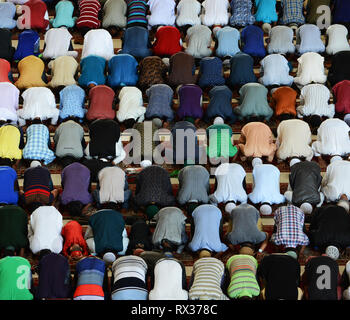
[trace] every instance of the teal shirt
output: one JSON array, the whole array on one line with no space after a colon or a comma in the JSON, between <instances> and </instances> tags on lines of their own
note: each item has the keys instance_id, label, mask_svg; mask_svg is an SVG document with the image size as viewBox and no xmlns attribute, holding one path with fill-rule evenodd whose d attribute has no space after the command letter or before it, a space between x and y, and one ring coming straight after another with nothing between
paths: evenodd
<instances>
[{"instance_id":1,"label":"teal shirt","mask_svg":"<svg viewBox=\"0 0 350 320\"><path fill-rule=\"evenodd\" d=\"M109 209L100 210L90 217L88 222L92 229L94 237L95 246L95 250L97 254L102 254L106 250L113 250L117 252L123 251L123 246L122 235L125 227L125 223L122 214L117 211Z\"/></svg>"},{"instance_id":2,"label":"teal shirt","mask_svg":"<svg viewBox=\"0 0 350 320\"><path fill-rule=\"evenodd\" d=\"M223 157L225 158L232 157L238 152L237 147L232 145L231 139L232 135L232 129L229 125L223 124L216 124L208 127L207 130L208 143L209 145L207 148L207 153L210 158L217 157Z\"/></svg>"},{"instance_id":3,"label":"teal shirt","mask_svg":"<svg viewBox=\"0 0 350 320\"><path fill-rule=\"evenodd\" d=\"M76 17L72 17L73 15L74 10L74 6L71 1L60 1L56 4L55 9L56 14L55 18L50 20L51 23L54 28L58 28L62 26L64 26L68 28L72 28L75 24L77 18Z\"/></svg>"}]
</instances>

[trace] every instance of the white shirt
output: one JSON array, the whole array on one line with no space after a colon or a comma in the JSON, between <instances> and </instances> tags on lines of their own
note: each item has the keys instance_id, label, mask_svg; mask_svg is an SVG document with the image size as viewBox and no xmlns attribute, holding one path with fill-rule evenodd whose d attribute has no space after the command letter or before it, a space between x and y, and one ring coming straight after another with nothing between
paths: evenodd
<instances>
[{"instance_id":1,"label":"white shirt","mask_svg":"<svg viewBox=\"0 0 350 320\"><path fill-rule=\"evenodd\" d=\"M99 56L107 60L107 61L111 59L115 54L114 53L113 40L111 34L107 30L103 29L93 29L85 33L83 46L81 59L82 59L89 55L94 55Z\"/></svg>"},{"instance_id":2,"label":"white shirt","mask_svg":"<svg viewBox=\"0 0 350 320\"><path fill-rule=\"evenodd\" d=\"M186 41L187 45L185 52L191 55L195 58L201 58L205 57L210 56L212 52L210 48L212 40L211 36L212 32L207 26L203 25L196 25L189 28L187 32L188 41Z\"/></svg>"},{"instance_id":3,"label":"white shirt","mask_svg":"<svg viewBox=\"0 0 350 320\"><path fill-rule=\"evenodd\" d=\"M73 51L69 51L69 47L71 42L72 36L69 32L64 26L60 28L54 28L50 29L45 33L44 40L45 44L45 48L43 52L43 58L48 59L54 59L60 56L64 56L68 55L70 56L77 57L79 52Z\"/></svg>"},{"instance_id":4,"label":"white shirt","mask_svg":"<svg viewBox=\"0 0 350 320\"><path fill-rule=\"evenodd\" d=\"M188 292L182 289L183 277L183 271L181 266L176 260L170 259L160 259L156 264L154 270L154 285L153 289L149 293L149 300L188 300Z\"/></svg>"},{"instance_id":5,"label":"white shirt","mask_svg":"<svg viewBox=\"0 0 350 320\"><path fill-rule=\"evenodd\" d=\"M26 119L33 119L37 117L43 120L54 118L58 117L59 111L56 107L55 96L49 88L43 87L33 87L27 89L22 93L23 101L23 105L22 109L17 110L17 114L19 118ZM54 120L52 124L56 124Z\"/></svg>"},{"instance_id":6,"label":"white shirt","mask_svg":"<svg viewBox=\"0 0 350 320\"><path fill-rule=\"evenodd\" d=\"M294 53L295 51L295 47L293 43L294 33L293 34L293 29L287 26L278 26L280 25L273 27L270 31L269 36L269 40L270 40L267 46L267 50L269 54L276 53L284 54L289 53Z\"/></svg>"},{"instance_id":7,"label":"white shirt","mask_svg":"<svg viewBox=\"0 0 350 320\"><path fill-rule=\"evenodd\" d=\"M320 30L316 25L310 24L304 24L298 28L296 32L297 42L296 47L299 53L303 54L307 52L313 52L320 53L325 51L325 46L321 38L321 34Z\"/></svg>"},{"instance_id":8,"label":"white shirt","mask_svg":"<svg viewBox=\"0 0 350 320\"><path fill-rule=\"evenodd\" d=\"M201 24L201 20L199 16L201 11L201 3L196 0L180 0L180 1L177 6L177 11L176 24L179 26L190 25L192 26Z\"/></svg>"},{"instance_id":9,"label":"white shirt","mask_svg":"<svg viewBox=\"0 0 350 320\"><path fill-rule=\"evenodd\" d=\"M280 54L270 54L264 58L260 61L261 69L263 76L259 78L259 82L265 86L276 85L280 86L285 85L289 86L292 85L294 79L289 74L290 69L286 58Z\"/></svg>"},{"instance_id":10,"label":"white shirt","mask_svg":"<svg viewBox=\"0 0 350 320\"><path fill-rule=\"evenodd\" d=\"M230 6L229 1L225 0L205 0L201 3L204 9L204 13L202 16L202 24L207 26L220 25L224 26L228 24L229 19L230 15L229 16L228 10Z\"/></svg>"},{"instance_id":11,"label":"white shirt","mask_svg":"<svg viewBox=\"0 0 350 320\"><path fill-rule=\"evenodd\" d=\"M350 128L347 123L340 119L335 118L333 119L328 119L322 122L320 126L317 131L317 140L311 145L316 155L322 155L320 154L329 155L340 155L342 156L350 153L350 141L349 134Z\"/></svg>"},{"instance_id":12,"label":"white shirt","mask_svg":"<svg viewBox=\"0 0 350 320\"><path fill-rule=\"evenodd\" d=\"M258 165L255 165L252 172L253 178L253 191L248 196L250 200L255 204L260 203L278 204L284 202L285 200L284 196L280 192L280 186L279 182L280 178L280 172L278 168L271 164L262 164Z\"/></svg>"},{"instance_id":13,"label":"white shirt","mask_svg":"<svg viewBox=\"0 0 350 320\"><path fill-rule=\"evenodd\" d=\"M300 98L300 104L297 108L298 115L301 119L303 116L316 115L323 116L331 118L333 117L335 112L335 108L334 104L328 104L330 97L330 91L325 85L321 84L310 84L305 86L301 89Z\"/></svg>"},{"instance_id":14,"label":"white shirt","mask_svg":"<svg viewBox=\"0 0 350 320\"><path fill-rule=\"evenodd\" d=\"M12 122L16 122L17 120L17 114L16 112L18 108L19 102L19 94L20 92L16 86L11 83L7 82L1 82L0 85L0 97L1 95L0 104L0 119L7 120L11 120Z\"/></svg>"},{"instance_id":15,"label":"white shirt","mask_svg":"<svg viewBox=\"0 0 350 320\"><path fill-rule=\"evenodd\" d=\"M307 52L297 59L298 63L297 75L294 79L294 82L299 85L304 86L312 82L317 83L325 83L327 79L324 69L324 57L317 53L313 52Z\"/></svg>"},{"instance_id":16,"label":"white shirt","mask_svg":"<svg viewBox=\"0 0 350 320\"><path fill-rule=\"evenodd\" d=\"M215 175L217 183L217 187L215 192L209 197L213 203L218 203L232 201L243 203L247 203L247 194L243 187L243 181L246 176L246 173L244 169L240 164L234 163L223 163L218 166L215 171Z\"/></svg>"},{"instance_id":17,"label":"white shirt","mask_svg":"<svg viewBox=\"0 0 350 320\"><path fill-rule=\"evenodd\" d=\"M119 203L124 202L124 195L125 175L124 171L118 167L113 166L111 167L106 167L100 170L98 174L98 179L100 188L99 193L100 203L108 202L112 202Z\"/></svg>"},{"instance_id":18,"label":"white shirt","mask_svg":"<svg viewBox=\"0 0 350 320\"><path fill-rule=\"evenodd\" d=\"M118 97L119 99L119 107L116 115L119 122L122 122L128 119L133 119L141 123L144 119L144 113L146 112L146 108L143 105L143 101L142 94L141 90L136 87L123 87L120 92Z\"/></svg>"},{"instance_id":19,"label":"white shirt","mask_svg":"<svg viewBox=\"0 0 350 320\"><path fill-rule=\"evenodd\" d=\"M311 135L311 131L309 125L305 121L298 119L288 119L290 120L285 120L280 123L277 128L277 137L276 144L278 148L276 154L277 158L284 160L288 158L295 157L304 157L310 161L313 157L313 151L310 145L312 140Z\"/></svg>"},{"instance_id":20,"label":"white shirt","mask_svg":"<svg viewBox=\"0 0 350 320\"><path fill-rule=\"evenodd\" d=\"M148 3L149 9L151 13L147 18L148 20L148 24L150 27L158 25L167 25L174 26L176 17L175 14L175 10L176 4L174 0L149 0Z\"/></svg>"},{"instance_id":21,"label":"white shirt","mask_svg":"<svg viewBox=\"0 0 350 320\"><path fill-rule=\"evenodd\" d=\"M60 212L53 206L41 206L34 211L31 215L28 227L28 237L31 251L35 254L39 253L42 249L48 249L57 254L58 254L62 251L63 239L61 233L63 225L62 216Z\"/></svg>"},{"instance_id":22,"label":"white shirt","mask_svg":"<svg viewBox=\"0 0 350 320\"><path fill-rule=\"evenodd\" d=\"M327 169L322 181L321 190L325 197L327 202L331 202L339 200L339 199L342 194L346 194L349 199L350 197L350 162L346 160L336 160L328 165Z\"/></svg>"},{"instance_id":23,"label":"white shirt","mask_svg":"<svg viewBox=\"0 0 350 320\"><path fill-rule=\"evenodd\" d=\"M329 55L333 55L340 51L348 51L350 50L350 46L347 38L348 32L347 28L343 25L337 24L335 24L328 27L326 33L328 37L328 44L326 50L327 54Z\"/></svg>"}]
</instances>

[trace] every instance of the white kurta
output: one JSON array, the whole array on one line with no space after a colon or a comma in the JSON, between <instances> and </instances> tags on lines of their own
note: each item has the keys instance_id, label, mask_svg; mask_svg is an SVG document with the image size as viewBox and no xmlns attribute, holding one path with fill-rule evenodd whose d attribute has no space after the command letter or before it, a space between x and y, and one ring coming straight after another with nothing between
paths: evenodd
<instances>
[{"instance_id":1,"label":"white kurta","mask_svg":"<svg viewBox=\"0 0 350 320\"><path fill-rule=\"evenodd\" d=\"M43 58L48 59L54 59L60 56L67 56L65 55L76 57L78 56L78 52L74 51L69 51L70 41L71 43L72 36L69 32L64 26L60 28L54 28L50 29L45 33L44 40L45 44L45 48L43 52Z\"/></svg>"},{"instance_id":2,"label":"white kurta","mask_svg":"<svg viewBox=\"0 0 350 320\"><path fill-rule=\"evenodd\" d=\"M339 199L342 194L346 194L347 197L350 198L350 161L342 160L336 160L328 165L326 172L323 178L322 183L321 190L325 197L327 202L331 202L339 200Z\"/></svg>"},{"instance_id":3,"label":"white kurta","mask_svg":"<svg viewBox=\"0 0 350 320\"><path fill-rule=\"evenodd\" d=\"M220 25L224 26L228 24L229 18L230 16L228 10L230 6L229 1L225 0L204 0L202 3L203 9L204 7L204 12L202 16L202 24L207 26Z\"/></svg>"},{"instance_id":4,"label":"white kurta","mask_svg":"<svg viewBox=\"0 0 350 320\"><path fill-rule=\"evenodd\" d=\"M28 227L28 237L31 251L35 254L39 253L42 249L48 249L55 253L59 254L62 250L63 243L63 239L61 235L63 224L62 216L60 212L53 206L41 206L34 211L31 215Z\"/></svg>"},{"instance_id":5,"label":"white kurta","mask_svg":"<svg viewBox=\"0 0 350 320\"><path fill-rule=\"evenodd\" d=\"M149 300L188 300L188 292L182 289L182 277L183 273L181 265L175 260L171 259L160 259L156 264L154 270L154 285L153 289L149 293Z\"/></svg>"},{"instance_id":6,"label":"white kurta","mask_svg":"<svg viewBox=\"0 0 350 320\"><path fill-rule=\"evenodd\" d=\"M321 124L317 131L317 141L313 142L312 147L316 156L323 155L338 155L342 156L350 153L350 143L349 134L350 128L344 121L340 119L335 118L333 119L328 119L321 123Z\"/></svg>"},{"instance_id":7,"label":"white kurta","mask_svg":"<svg viewBox=\"0 0 350 320\"><path fill-rule=\"evenodd\" d=\"M317 83L325 83L327 79L324 69L324 57L317 53L313 52L307 52L297 59L298 63L297 75L294 79L294 82L298 85L304 86L312 82Z\"/></svg>"},{"instance_id":8,"label":"white kurta","mask_svg":"<svg viewBox=\"0 0 350 320\"><path fill-rule=\"evenodd\" d=\"M284 202L285 198L280 192L280 183L279 185L280 177L280 172L278 168L271 164L261 164L259 165L255 165L252 173L253 175L253 190L248 196L251 201L255 204L260 203L278 204Z\"/></svg>"},{"instance_id":9,"label":"white kurta","mask_svg":"<svg viewBox=\"0 0 350 320\"><path fill-rule=\"evenodd\" d=\"M277 131L277 137L276 144L278 148L276 154L277 158L284 160L288 158L295 157L304 157L310 161L313 157L313 151L310 145L312 140L311 136L311 132L310 128L308 124L302 120L298 119L283 120L278 126Z\"/></svg>"},{"instance_id":10,"label":"white kurta","mask_svg":"<svg viewBox=\"0 0 350 320\"><path fill-rule=\"evenodd\" d=\"M111 167L107 167L100 170L98 174L98 179L100 187L99 191L100 203L108 202L112 202L119 203L124 202L124 195L125 175L124 171L118 167L113 166Z\"/></svg>"},{"instance_id":11,"label":"white kurta","mask_svg":"<svg viewBox=\"0 0 350 320\"><path fill-rule=\"evenodd\" d=\"M148 0L148 4L151 14L147 16L148 24L150 27L158 25L167 25L174 26L175 22L176 15L175 14L175 10L176 4L174 0Z\"/></svg>"},{"instance_id":12,"label":"white kurta","mask_svg":"<svg viewBox=\"0 0 350 320\"><path fill-rule=\"evenodd\" d=\"M41 120L52 119L51 124L56 125L59 114L59 110L56 106L55 96L49 88L43 87L33 87L25 90L22 94L23 101L23 105L22 109L17 110L18 119L21 126L25 125L25 120L32 120L38 116Z\"/></svg>"},{"instance_id":13,"label":"white kurta","mask_svg":"<svg viewBox=\"0 0 350 320\"><path fill-rule=\"evenodd\" d=\"M53 76L48 86L54 87L63 86L75 85L77 83L75 79L75 75L79 65L75 58L71 56L60 56L54 60L50 61L48 66L52 71Z\"/></svg>"},{"instance_id":14,"label":"white kurta","mask_svg":"<svg viewBox=\"0 0 350 320\"><path fill-rule=\"evenodd\" d=\"M347 38L348 32L347 28L343 25L338 24L334 24L334 25L329 26L326 33L328 37L328 44L326 50L327 54L329 55L333 55L340 51L348 51L350 50L350 46Z\"/></svg>"},{"instance_id":15,"label":"white kurta","mask_svg":"<svg viewBox=\"0 0 350 320\"><path fill-rule=\"evenodd\" d=\"M325 85L321 84L310 84L305 86L301 89L300 98L300 104L297 108L298 117L302 118L304 116L315 115L324 116L330 118L334 116L335 112L335 108L334 104L329 104L330 95L330 91Z\"/></svg>"},{"instance_id":16,"label":"white kurta","mask_svg":"<svg viewBox=\"0 0 350 320\"><path fill-rule=\"evenodd\" d=\"M144 113L146 112L146 108L143 105L143 101L142 94L141 90L136 87L123 87L120 92L118 97L119 99L119 107L116 115L119 122L122 122L128 119L133 119L139 122L143 122L144 118Z\"/></svg>"},{"instance_id":17,"label":"white kurta","mask_svg":"<svg viewBox=\"0 0 350 320\"><path fill-rule=\"evenodd\" d=\"M200 15L201 9L201 4L199 1L195 0L180 0L180 1L177 6L177 11L176 24L179 26L192 25L190 26L202 24L201 23Z\"/></svg>"},{"instance_id":18,"label":"white kurta","mask_svg":"<svg viewBox=\"0 0 350 320\"><path fill-rule=\"evenodd\" d=\"M89 55L93 55L100 56L108 61L115 55L114 52L113 40L111 34L107 30L103 29L94 29L87 32L84 37L84 41L83 46L81 60Z\"/></svg>"},{"instance_id":19,"label":"white kurta","mask_svg":"<svg viewBox=\"0 0 350 320\"><path fill-rule=\"evenodd\" d=\"M210 196L210 200L214 203L218 203L232 201L243 203L247 203L247 194L243 187L243 181L246 176L246 172L240 164L232 163L224 163L219 165L215 171L215 175L217 182L217 187L215 192Z\"/></svg>"}]
</instances>

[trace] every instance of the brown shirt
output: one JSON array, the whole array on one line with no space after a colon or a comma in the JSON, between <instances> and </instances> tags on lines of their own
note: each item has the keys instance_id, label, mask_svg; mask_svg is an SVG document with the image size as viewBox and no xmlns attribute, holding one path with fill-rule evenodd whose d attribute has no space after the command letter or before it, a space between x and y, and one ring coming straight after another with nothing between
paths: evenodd
<instances>
[{"instance_id":1,"label":"brown shirt","mask_svg":"<svg viewBox=\"0 0 350 320\"><path fill-rule=\"evenodd\" d=\"M164 84L166 81L166 77L167 67L160 57L156 56L148 56L141 61L139 65L139 80L138 85L141 90L145 90L154 84Z\"/></svg>"},{"instance_id":2,"label":"brown shirt","mask_svg":"<svg viewBox=\"0 0 350 320\"><path fill-rule=\"evenodd\" d=\"M282 114L290 114L295 116L296 114L296 105L295 107L296 102L297 92L293 89L289 87L285 86L277 89L273 92L272 97L274 101L275 105L275 112L276 116L280 116Z\"/></svg>"},{"instance_id":3,"label":"brown shirt","mask_svg":"<svg viewBox=\"0 0 350 320\"><path fill-rule=\"evenodd\" d=\"M170 62L169 73L168 81L170 86L177 86L183 84L196 84L196 77L193 73L193 70L195 63L194 57L184 52L180 52L171 56L169 62Z\"/></svg>"}]
</instances>

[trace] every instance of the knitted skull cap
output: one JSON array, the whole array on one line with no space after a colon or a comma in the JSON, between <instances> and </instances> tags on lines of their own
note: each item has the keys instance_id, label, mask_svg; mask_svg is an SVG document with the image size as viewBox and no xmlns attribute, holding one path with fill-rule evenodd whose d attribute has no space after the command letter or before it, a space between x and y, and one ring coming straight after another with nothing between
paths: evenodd
<instances>
[{"instance_id":1,"label":"knitted skull cap","mask_svg":"<svg viewBox=\"0 0 350 320\"><path fill-rule=\"evenodd\" d=\"M339 251L337 247L331 245L327 247L325 252L327 256L335 260L337 260L339 257Z\"/></svg>"},{"instance_id":2,"label":"knitted skull cap","mask_svg":"<svg viewBox=\"0 0 350 320\"><path fill-rule=\"evenodd\" d=\"M300 206L301 211L302 211L306 214L311 214L313 209L312 205L310 203L306 202L304 203Z\"/></svg>"},{"instance_id":3,"label":"knitted skull cap","mask_svg":"<svg viewBox=\"0 0 350 320\"><path fill-rule=\"evenodd\" d=\"M110 252L106 252L103 256L103 260L107 263L109 264L114 262L116 259L116 257L114 253Z\"/></svg>"},{"instance_id":4,"label":"knitted skull cap","mask_svg":"<svg viewBox=\"0 0 350 320\"><path fill-rule=\"evenodd\" d=\"M207 250L203 249L204 250L201 250L199 254L199 258L210 257L211 257L211 252Z\"/></svg>"},{"instance_id":5,"label":"knitted skull cap","mask_svg":"<svg viewBox=\"0 0 350 320\"><path fill-rule=\"evenodd\" d=\"M254 167L256 165L260 165L264 163L262 161L261 158L254 158L252 161L252 166Z\"/></svg>"}]
</instances>

